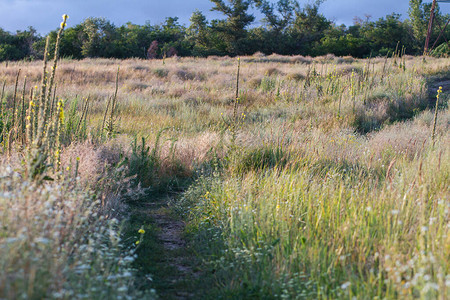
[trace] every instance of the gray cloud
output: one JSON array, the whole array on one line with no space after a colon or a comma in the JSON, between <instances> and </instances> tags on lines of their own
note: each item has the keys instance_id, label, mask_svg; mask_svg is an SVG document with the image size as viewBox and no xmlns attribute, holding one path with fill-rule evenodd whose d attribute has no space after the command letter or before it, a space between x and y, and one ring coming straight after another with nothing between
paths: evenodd
<instances>
[{"instance_id":1,"label":"gray cloud","mask_svg":"<svg viewBox=\"0 0 450 300\"><path fill-rule=\"evenodd\" d=\"M209 11L213 4L208 0L151 0L147 1L141 0L48 0L0 0L0 27L9 31L24 29L31 25L41 33L45 33L58 27L62 14L66 13L70 16L69 25L79 23L90 16L107 18L117 25L123 24L129 21L136 24L143 24L147 21L156 24L163 22L166 17L173 16L179 17L181 23L188 24L190 16L195 9L203 11L209 19L220 17L218 13ZM407 17L408 1L382 0L375 1L371 0L327 0L320 10L329 18L338 23L351 24L355 16L364 17L365 14L370 14L375 19L395 11ZM450 4L442 4L443 12L450 13ZM303 3L308 1L299 1Z\"/></svg>"}]
</instances>

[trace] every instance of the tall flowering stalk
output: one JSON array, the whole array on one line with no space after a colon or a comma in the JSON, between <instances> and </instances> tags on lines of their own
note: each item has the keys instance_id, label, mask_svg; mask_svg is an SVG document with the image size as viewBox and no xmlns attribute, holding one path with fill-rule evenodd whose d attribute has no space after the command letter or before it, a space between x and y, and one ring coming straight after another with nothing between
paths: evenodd
<instances>
[{"instance_id":1,"label":"tall flowering stalk","mask_svg":"<svg viewBox=\"0 0 450 300\"><path fill-rule=\"evenodd\" d=\"M432 137L433 145L434 147L435 142L435 138L436 128L438 113L438 108L440 95L442 92L442 86L440 86L438 90L437 90L435 111L433 125Z\"/></svg>"},{"instance_id":2,"label":"tall flowering stalk","mask_svg":"<svg viewBox=\"0 0 450 300\"><path fill-rule=\"evenodd\" d=\"M32 143L29 147L28 162L28 175L33 178L43 175L50 162L53 166L54 171L58 171L60 163L60 151L61 147L60 140L60 132L64 119L63 102L59 101L55 111L56 118L52 123L52 94L54 94L55 77L59 54L60 42L62 34L65 28L68 16L63 14L63 21L62 21L56 38L54 54L50 77L48 77L47 67L48 59L49 37L47 39L44 57L42 80L40 90L41 92L36 104L31 98L28 109L27 124L27 136Z\"/></svg>"},{"instance_id":3,"label":"tall flowering stalk","mask_svg":"<svg viewBox=\"0 0 450 300\"><path fill-rule=\"evenodd\" d=\"M40 116L44 113L42 112L47 88L47 75L48 51L50 41L50 37L48 36L47 35L45 50L44 49L43 67L40 96L37 100L37 113L36 117L34 121L34 131L33 135L37 137L38 131L38 127L42 127L43 129L43 123L41 126L40 120Z\"/></svg>"},{"instance_id":4,"label":"tall flowering stalk","mask_svg":"<svg viewBox=\"0 0 450 300\"><path fill-rule=\"evenodd\" d=\"M238 123L237 116L239 101L240 101L239 94L239 87L240 67L240 57L238 57L238 62L236 78L236 89L235 100L233 110L233 117L231 131L232 129L232 144L234 145L236 140L237 134L237 129Z\"/></svg>"},{"instance_id":5,"label":"tall flowering stalk","mask_svg":"<svg viewBox=\"0 0 450 300\"><path fill-rule=\"evenodd\" d=\"M52 90L54 84L54 80L56 72L57 64L59 57L59 49L61 36L66 26L66 22L68 17L67 15L63 15L63 21L58 32L55 45L55 49L52 69L51 70L51 75L48 81L48 86L46 92L46 85L47 81L45 77L46 75L46 62L44 58L44 64L43 85L41 88L41 99L42 103L40 103L39 123L37 143L42 143L42 139L46 128L44 127L48 126L48 121L49 111L50 107L49 104L51 100Z\"/></svg>"},{"instance_id":6,"label":"tall flowering stalk","mask_svg":"<svg viewBox=\"0 0 450 300\"><path fill-rule=\"evenodd\" d=\"M356 95L355 78L355 73L353 69L352 71L350 81L350 91L351 99L353 104L353 108L352 109L354 114L355 112L355 101Z\"/></svg>"},{"instance_id":7,"label":"tall flowering stalk","mask_svg":"<svg viewBox=\"0 0 450 300\"><path fill-rule=\"evenodd\" d=\"M12 112L13 120L12 118L11 128L14 129L15 123L15 121L17 117L16 97L17 95L19 78L21 70L22 69L19 69L16 76L14 92L13 99L13 108Z\"/></svg>"}]
</instances>

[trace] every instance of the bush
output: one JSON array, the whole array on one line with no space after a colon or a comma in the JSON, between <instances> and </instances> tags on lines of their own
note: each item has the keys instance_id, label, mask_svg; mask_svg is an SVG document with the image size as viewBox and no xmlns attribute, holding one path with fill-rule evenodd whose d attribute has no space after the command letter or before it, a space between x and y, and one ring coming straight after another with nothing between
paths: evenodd
<instances>
[{"instance_id":1,"label":"bush","mask_svg":"<svg viewBox=\"0 0 450 300\"><path fill-rule=\"evenodd\" d=\"M154 70L153 69L153 74L159 78L166 78L168 76L169 72L169 70L163 68L159 68Z\"/></svg>"}]
</instances>

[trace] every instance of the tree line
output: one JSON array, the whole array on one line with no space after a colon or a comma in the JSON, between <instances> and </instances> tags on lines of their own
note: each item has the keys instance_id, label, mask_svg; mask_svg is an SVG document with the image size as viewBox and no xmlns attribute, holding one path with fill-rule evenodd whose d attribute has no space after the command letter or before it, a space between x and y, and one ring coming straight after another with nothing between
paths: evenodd
<instances>
[{"instance_id":1,"label":"tree line","mask_svg":"<svg viewBox=\"0 0 450 300\"><path fill-rule=\"evenodd\" d=\"M87 18L80 24L67 28L61 40L61 56L76 59L101 57L106 58L162 58L176 55L180 56L249 55L259 52L266 54L301 55L319 56L330 53L339 56L350 55L356 57L384 56L400 46L406 54L422 54L426 37L431 5L420 0L410 0L409 18L402 20L400 14L393 13L373 21L369 15L363 19L355 17L353 25L349 26L336 24L320 13L319 9L324 0L319 0L302 4L297 0L279 0L275 2L264 0L210 0L214 5L212 9L221 13L223 18L210 20L200 11L193 12L188 26L180 24L178 17L169 17L161 24L153 25L148 22L142 26L129 22L121 26L116 26L110 21L103 18ZM46 38L39 35L32 26L26 30L10 33L0 28L0 61L8 60L37 59L43 56ZM435 53L441 55L449 55L450 25L438 41ZM436 40L450 15L443 15L437 6L435 19L436 25L432 33L432 41ZM256 21L251 9L257 9L263 16L260 26L251 26ZM48 33L51 41L56 39L57 30Z\"/></svg>"}]
</instances>

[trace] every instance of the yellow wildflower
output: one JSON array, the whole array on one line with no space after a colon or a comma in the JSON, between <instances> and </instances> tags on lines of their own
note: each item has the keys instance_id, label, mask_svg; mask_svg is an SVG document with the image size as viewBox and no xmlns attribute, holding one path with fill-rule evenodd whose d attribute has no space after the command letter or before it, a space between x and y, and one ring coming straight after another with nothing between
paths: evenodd
<instances>
[{"instance_id":1,"label":"yellow wildflower","mask_svg":"<svg viewBox=\"0 0 450 300\"><path fill-rule=\"evenodd\" d=\"M145 232L145 230L141 228L141 229L138 230L139 235L140 234L144 234Z\"/></svg>"},{"instance_id":2,"label":"yellow wildflower","mask_svg":"<svg viewBox=\"0 0 450 300\"><path fill-rule=\"evenodd\" d=\"M440 95L442 92L442 86L439 86L439 89L437 90L437 94L436 97L438 101L440 97Z\"/></svg>"},{"instance_id":3,"label":"yellow wildflower","mask_svg":"<svg viewBox=\"0 0 450 300\"><path fill-rule=\"evenodd\" d=\"M64 120L64 111L61 107L60 111L59 116L61 122L65 121Z\"/></svg>"},{"instance_id":4,"label":"yellow wildflower","mask_svg":"<svg viewBox=\"0 0 450 300\"><path fill-rule=\"evenodd\" d=\"M68 17L65 13L62 17L63 19L63 23L62 21L60 25L62 30L63 29L64 29L66 25L66 22Z\"/></svg>"},{"instance_id":5,"label":"yellow wildflower","mask_svg":"<svg viewBox=\"0 0 450 300\"><path fill-rule=\"evenodd\" d=\"M141 241L136 241L135 243L137 246L140 242Z\"/></svg>"}]
</instances>

